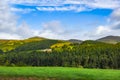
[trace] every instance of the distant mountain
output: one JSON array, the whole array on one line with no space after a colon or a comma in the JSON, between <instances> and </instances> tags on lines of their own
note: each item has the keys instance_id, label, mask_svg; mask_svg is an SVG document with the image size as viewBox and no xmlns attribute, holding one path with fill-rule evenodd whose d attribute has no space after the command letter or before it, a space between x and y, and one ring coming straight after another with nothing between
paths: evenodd
<instances>
[{"instance_id":1,"label":"distant mountain","mask_svg":"<svg viewBox=\"0 0 120 80\"><path fill-rule=\"evenodd\" d=\"M107 43L115 43L113 44L120 42L120 36L108 36L101 38L96 41L99 41Z\"/></svg>"},{"instance_id":2,"label":"distant mountain","mask_svg":"<svg viewBox=\"0 0 120 80\"><path fill-rule=\"evenodd\" d=\"M82 40L72 39L71 39L67 41L70 41L68 42L75 43L82 43Z\"/></svg>"}]
</instances>

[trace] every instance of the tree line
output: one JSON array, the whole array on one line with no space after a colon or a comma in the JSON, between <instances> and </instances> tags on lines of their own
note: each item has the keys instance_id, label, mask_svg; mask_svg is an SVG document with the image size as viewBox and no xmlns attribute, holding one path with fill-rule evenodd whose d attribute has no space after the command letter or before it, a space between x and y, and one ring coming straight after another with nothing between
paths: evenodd
<instances>
[{"instance_id":1,"label":"tree line","mask_svg":"<svg viewBox=\"0 0 120 80\"><path fill-rule=\"evenodd\" d=\"M69 45L65 45L61 47L57 47L52 48L52 52L49 52L37 51L35 46L35 44L31 51L30 49L29 51L28 46L25 46L23 51L22 49L21 51L21 47L9 52L3 53L1 49L0 52L0 65L7 66L55 66L72 67L77 67L90 68L94 68L111 69L120 69L120 43L116 44L110 44L94 41L85 41L80 44L76 43L73 43ZM46 48L50 48L50 45L49 47ZM44 47L44 45L41 46Z\"/></svg>"}]
</instances>

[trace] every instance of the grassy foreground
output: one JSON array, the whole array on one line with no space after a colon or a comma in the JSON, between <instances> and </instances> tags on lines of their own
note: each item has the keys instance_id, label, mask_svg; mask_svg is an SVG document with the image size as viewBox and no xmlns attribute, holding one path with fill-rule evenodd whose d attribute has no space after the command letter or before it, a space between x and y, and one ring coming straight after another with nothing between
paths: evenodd
<instances>
[{"instance_id":1,"label":"grassy foreground","mask_svg":"<svg viewBox=\"0 0 120 80\"><path fill-rule=\"evenodd\" d=\"M0 80L120 80L120 70L111 70L107 69L109 70L99 69L87 69L75 68L59 67L0 67Z\"/></svg>"}]
</instances>

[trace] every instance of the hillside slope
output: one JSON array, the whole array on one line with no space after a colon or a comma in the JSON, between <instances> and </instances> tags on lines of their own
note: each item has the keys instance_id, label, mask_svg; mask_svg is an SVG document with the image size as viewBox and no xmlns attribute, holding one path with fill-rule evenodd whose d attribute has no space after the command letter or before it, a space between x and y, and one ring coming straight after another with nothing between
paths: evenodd
<instances>
[{"instance_id":1,"label":"hillside slope","mask_svg":"<svg viewBox=\"0 0 120 80\"><path fill-rule=\"evenodd\" d=\"M17 47L27 43L39 41L45 40L45 38L37 37L31 37L33 38L29 38L24 40L10 40L0 39L0 49L4 51L5 52L15 49Z\"/></svg>"},{"instance_id":2,"label":"hillside slope","mask_svg":"<svg viewBox=\"0 0 120 80\"><path fill-rule=\"evenodd\" d=\"M82 40L72 39L71 39L67 41L70 41L68 42L75 43L82 43Z\"/></svg>"},{"instance_id":3,"label":"hillside slope","mask_svg":"<svg viewBox=\"0 0 120 80\"><path fill-rule=\"evenodd\" d=\"M27 39L21 40L2 40L1 38L0 43L0 50L4 51L5 52L10 51L15 49L15 50L19 51L34 50L44 49L51 48L52 45L59 43L65 42L67 41L61 40L47 39L48 38L38 37L32 37Z\"/></svg>"},{"instance_id":4,"label":"hillside slope","mask_svg":"<svg viewBox=\"0 0 120 80\"><path fill-rule=\"evenodd\" d=\"M96 41L98 41L107 43L111 43L115 44L119 42L120 42L120 36L108 36L101 38Z\"/></svg>"},{"instance_id":5,"label":"hillside slope","mask_svg":"<svg viewBox=\"0 0 120 80\"><path fill-rule=\"evenodd\" d=\"M66 40L68 41L63 40L59 40L49 39L41 37L35 36L36 37L27 38L29 39L19 40L10 40L0 39L0 50L3 50L5 52L9 51L14 50L14 49L19 47L20 50L25 47L26 48L30 48L27 50L33 49L33 47L37 49L39 48L42 49L44 48L42 47L46 48L50 48L55 46L59 46L63 45L63 46L67 44L74 43L83 43L83 41L74 39ZM115 44L119 42L120 42L120 37L118 36L108 36L101 38L96 40L96 41L101 42L110 43ZM29 47L32 46L31 48ZM40 47L37 47L38 46Z\"/></svg>"}]
</instances>

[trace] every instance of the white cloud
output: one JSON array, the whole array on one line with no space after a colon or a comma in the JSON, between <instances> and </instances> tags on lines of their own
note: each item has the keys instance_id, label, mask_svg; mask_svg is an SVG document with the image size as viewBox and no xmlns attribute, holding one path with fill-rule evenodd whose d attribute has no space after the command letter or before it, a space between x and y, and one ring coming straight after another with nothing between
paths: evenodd
<instances>
[{"instance_id":1,"label":"white cloud","mask_svg":"<svg viewBox=\"0 0 120 80\"><path fill-rule=\"evenodd\" d=\"M110 22L109 23L111 24L109 25L111 29L115 30L119 30L120 28L120 8L118 8L114 10L110 16Z\"/></svg>"},{"instance_id":2,"label":"white cloud","mask_svg":"<svg viewBox=\"0 0 120 80\"><path fill-rule=\"evenodd\" d=\"M70 30L66 30L64 27L66 26L64 25L59 21L51 21L49 22L43 23L42 25L43 29L40 31L39 31L38 35L42 37L44 37L52 39L65 39L63 40L72 39L86 39L86 37L84 37L83 33L84 35L84 31L80 30L76 29L78 30L72 30L74 29Z\"/></svg>"},{"instance_id":3,"label":"white cloud","mask_svg":"<svg viewBox=\"0 0 120 80\"><path fill-rule=\"evenodd\" d=\"M67 7L62 6L59 6L55 7L36 7L37 10L42 11L73 11L78 12L91 10L91 9L80 6L79 7L77 6L65 6Z\"/></svg>"},{"instance_id":4,"label":"white cloud","mask_svg":"<svg viewBox=\"0 0 120 80\"><path fill-rule=\"evenodd\" d=\"M9 32L7 33L11 32L15 32L14 31L16 27L15 28L16 22L15 18L16 20L16 18L14 14L12 14L8 5L6 2L7 1L0 1L0 32Z\"/></svg>"},{"instance_id":5,"label":"white cloud","mask_svg":"<svg viewBox=\"0 0 120 80\"><path fill-rule=\"evenodd\" d=\"M96 34L98 35L102 34L101 35L106 33L107 31L107 33L111 31L107 26L99 26L98 28L97 26Z\"/></svg>"},{"instance_id":6,"label":"white cloud","mask_svg":"<svg viewBox=\"0 0 120 80\"><path fill-rule=\"evenodd\" d=\"M35 32L36 34L36 30L31 29L27 23L24 22L17 28L15 33L19 35L23 38L31 37L36 35Z\"/></svg>"},{"instance_id":7,"label":"white cloud","mask_svg":"<svg viewBox=\"0 0 120 80\"><path fill-rule=\"evenodd\" d=\"M120 21L120 8L118 8L114 10L111 15L110 20L110 21L114 21L112 20L116 21Z\"/></svg>"},{"instance_id":8,"label":"white cloud","mask_svg":"<svg viewBox=\"0 0 120 80\"><path fill-rule=\"evenodd\" d=\"M64 30L61 23L59 22L61 21L50 21L52 22L43 23L42 25L44 30L48 30L52 32L55 32L60 33L64 32Z\"/></svg>"},{"instance_id":9,"label":"white cloud","mask_svg":"<svg viewBox=\"0 0 120 80\"><path fill-rule=\"evenodd\" d=\"M11 7L11 11L16 12L28 13L30 12L37 11L35 9L27 8L24 9L20 8Z\"/></svg>"},{"instance_id":10,"label":"white cloud","mask_svg":"<svg viewBox=\"0 0 120 80\"><path fill-rule=\"evenodd\" d=\"M5 38L10 39L10 38L13 39L18 39L19 38L20 39L34 35L34 33L31 33L34 31L28 27L28 26L24 24L19 26L17 26L17 16L12 12L11 11L11 5L10 7L6 0L2 1L0 0L0 38L1 38L5 39L3 38L7 39Z\"/></svg>"},{"instance_id":11,"label":"white cloud","mask_svg":"<svg viewBox=\"0 0 120 80\"><path fill-rule=\"evenodd\" d=\"M0 31L0 39L21 39L21 36L20 36L16 34L5 33L1 33Z\"/></svg>"},{"instance_id":12,"label":"white cloud","mask_svg":"<svg viewBox=\"0 0 120 80\"><path fill-rule=\"evenodd\" d=\"M63 34L65 31L63 26L60 21L52 21L44 23L41 25L43 28L41 31L40 30L38 35L44 37L58 39L63 39L64 35L63 37Z\"/></svg>"},{"instance_id":13,"label":"white cloud","mask_svg":"<svg viewBox=\"0 0 120 80\"><path fill-rule=\"evenodd\" d=\"M120 29L120 21L118 21L114 22L111 26L111 29L117 30Z\"/></svg>"},{"instance_id":14,"label":"white cloud","mask_svg":"<svg viewBox=\"0 0 120 80\"><path fill-rule=\"evenodd\" d=\"M91 9L102 8L111 9L115 9L120 7L120 1L118 0L91 0L93 1L89 0L14 0L10 1L12 0L7 0L9 3L14 4L19 4L27 6L36 6L38 10L43 11L68 11L72 10L80 12L83 11L90 9L91 11ZM17 9L16 11L18 11Z\"/></svg>"},{"instance_id":15,"label":"white cloud","mask_svg":"<svg viewBox=\"0 0 120 80\"><path fill-rule=\"evenodd\" d=\"M112 9L120 7L119 3L120 5L120 1L118 0L91 0L93 1L89 0L65 0L65 4L69 4L80 5L84 5L89 6L89 7L94 9L95 8L105 8Z\"/></svg>"},{"instance_id":16,"label":"white cloud","mask_svg":"<svg viewBox=\"0 0 120 80\"><path fill-rule=\"evenodd\" d=\"M119 3L120 5L120 1L118 0L94 0L93 2L89 2L91 1L89 0L88 1L86 4L91 7L96 8L101 8L112 9L119 8L120 7Z\"/></svg>"},{"instance_id":17,"label":"white cloud","mask_svg":"<svg viewBox=\"0 0 120 80\"><path fill-rule=\"evenodd\" d=\"M108 24L106 25L98 26L97 29L94 30L90 32L86 32L88 33L84 34L92 39L97 39L101 37L103 37L109 35L116 35L120 36L120 16L119 11L120 13L120 8L115 9L112 13L111 13Z\"/></svg>"},{"instance_id":18,"label":"white cloud","mask_svg":"<svg viewBox=\"0 0 120 80\"><path fill-rule=\"evenodd\" d=\"M65 0L11 0L13 1L9 0L7 1L11 4L20 4L28 6L60 6L63 2Z\"/></svg>"}]
</instances>

